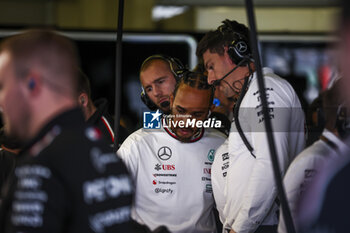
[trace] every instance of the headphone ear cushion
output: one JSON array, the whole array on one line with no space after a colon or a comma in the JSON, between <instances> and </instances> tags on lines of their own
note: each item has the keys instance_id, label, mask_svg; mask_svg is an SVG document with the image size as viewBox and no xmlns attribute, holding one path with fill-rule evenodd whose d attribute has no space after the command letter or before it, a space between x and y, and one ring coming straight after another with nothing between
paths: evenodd
<instances>
[{"instance_id":1,"label":"headphone ear cushion","mask_svg":"<svg viewBox=\"0 0 350 233\"><path fill-rule=\"evenodd\" d=\"M228 48L228 54L231 60L234 64L238 64L240 60L238 57L238 55L237 55L235 50L233 46L231 44Z\"/></svg>"},{"instance_id":2,"label":"headphone ear cushion","mask_svg":"<svg viewBox=\"0 0 350 233\"><path fill-rule=\"evenodd\" d=\"M179 80L182 79L185 75L185 74L189 72L189 70L187 69L179 69L181 70L177 70L175 73L175 77L177 82L181 81Z\"/></svg>"},{"instance_id":3,"label":"headphone ear cushion","mask_svg":"<svg viewBox=\"0 0 350 233\"><path fill-rule=\"evenodd\" d=\"M228 54L231 59L233 63L238 64L241 62L240 66L244 66L248 63L249 59L247 58L251 57L251 52L249 47L247 43L243 38L242 36L238 35L237 34L238 39L232 41L232 42L228 47ZM247 60L243 62L242 61L243 59Z\"/></svg>"},{"instance_id":4,"label":"headphone ear cushion","mask_svg":"<svg viewBox=\"0 0 350 233\"><path fill-rule=\"evenodd\" d=\"M173 71L175 72L179 70L186 70L186 68L181 61L177 58L173 57L170 57L168 58L170 62L177 67L176 70Z\"/></svg>"},{"instance_id":5,"label":"headphone ear cushion","mask_svg":"<svg viewBox=\"0 0 350 233\"><path fill-rule=\"evenodd\" d=\"M144 91L142 87L142 91L140 97L142 102L152 111L154 111L158 109L158 108L148 96Z\"/></svg>"},{"instance_id":6,"label":"headphone ear cushion","mask_svg":"<svg viewBox=\"0 0 350 233\"><path fill-rule=\"evenodd\" d=\"M179 82L182 77L183 77L184 73L188 71L188 70L178 58L172 57L167 57L167 62L168 60L172 73L173 73L177 83L178 82Z\"/></svg>"}]
</instances>

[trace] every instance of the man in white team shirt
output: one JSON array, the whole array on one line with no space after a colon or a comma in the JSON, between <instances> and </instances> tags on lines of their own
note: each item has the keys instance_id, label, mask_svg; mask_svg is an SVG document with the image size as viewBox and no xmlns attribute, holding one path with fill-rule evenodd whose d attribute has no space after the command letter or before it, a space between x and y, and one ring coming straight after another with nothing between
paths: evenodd
<instances>
[{"instance_id":1,"label":"man in white team shirt","mask_svg":"<svg viewBox=\"0 0 350 233\"><path fill-rule=\"evenodd\" d=\"M319 140L314 143L309 147L300 153L290 165L284 178L284 184L289 205L296 229L298 232L301 230L303 223L298 222L300 207L300 200L305 194L307 190L311 191L310 187L320 172L330 171L330 164L334 161L340 160L348 158L348 154L340 153L349 149L349 147L343 142L348 134L348 129L344 129L345 125L344 113L345 109L341 105L345 102L341 94L340 87L344 84L342 78L334 84L332 88L324 92L322 95L323 108L322 109L326 119L326 123L325 128ZM287 232L286 226L281 211L280 212L280 221L278 227L278 232L281 233ZM317 205L313 205L313 201L307 203L308 206L302 206L303 209L319 209L318 207L314 208L314 206L321 206L317 201ZM309 214L303 217L303 222L307 222L314 219L316 215ZM315 191L312 199L318 200L321 195L322 191L318 190Z\"/></svg>"},{"instance_id":2,"label":"man in white team shirt","mask_svg":"<svg viewBox=\"0 0 350 233\"><path fill-rule=\"evenodd\" d=\"M173 233L187 232L196 233L217 232L213 212L214 201L212 193L211 180L211 165L214 159L215 150L224 142L226 136L215 129L196 127L179 127L180 123L189 120L204 121L210 113L215 88L207 84L207 77L198 73L187 72L175 88L174 95L170 97L172 119L165 117L161 129L156 130L143 128L130 135L124 142L117 153L127 166L134 180L136 189L135 201L132 210L132 218L141 224L146 224L152 231L163 224Z\"/></svg>"},{"instance_id":3,"label":"man in white team shirt","mask_svg":"<svg viewBox=\"0 0 350 233\"><path fill-rule=\"evenodd\" d=\"M197 56L203 59L205 67L208 72L208 83L213 84L229 98L235 98L234 117L228 140L217 151L212 170L212 179L214 196L225 232L276 232L278 221L277 211L279 207L276 203L277 189L275 184L269 148L265 130L260 93L257 82L257 77L249 46L249 30L246 26L235 21L225 20L217 30L208 32L199 43L197 49ZM304 115L298 98L295 92L288 82L275 75L271 69L264 67L263 72L266 90L269 114L272 125L276 148L281 170L281 175L283 175L292 159L304 148Z\"/></svg>"}]
</instances>

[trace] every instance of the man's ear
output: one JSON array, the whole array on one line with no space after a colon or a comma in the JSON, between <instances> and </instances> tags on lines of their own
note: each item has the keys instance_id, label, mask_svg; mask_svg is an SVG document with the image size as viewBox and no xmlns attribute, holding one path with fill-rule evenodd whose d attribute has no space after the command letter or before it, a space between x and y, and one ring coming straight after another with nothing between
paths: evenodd
<instances>
[{"instance_id":1,"label":"man's ear","mask_svg":"<svg viewBox=\"0 0 350 233\"><path fill-rule=\"evenodd\" d=\"M33 95L37 95L40 91L42 87L42 83L41 76L34 72L30 72L26 77L24 80L24 87L27 91L28 89L28 93L33 96Z\"/></svg>"},{"instance_id":2,"label":"man's ear","mask_svg":"<svg viewBox=\"0 0 350 233\"><path fill-rule=\"evenodd\" d=\"M81 93L78 98L78 100L79 106L83 107L87 107L88 103L88 97L86 93Z\"/></svg>"}]
</instances>

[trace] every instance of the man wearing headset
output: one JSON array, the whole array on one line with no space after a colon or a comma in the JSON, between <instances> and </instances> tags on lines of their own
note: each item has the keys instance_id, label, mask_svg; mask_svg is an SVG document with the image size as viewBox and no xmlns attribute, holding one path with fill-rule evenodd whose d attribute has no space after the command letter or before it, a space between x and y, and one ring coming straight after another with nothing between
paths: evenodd
<instances>
[{"instance_id":1,"label":"man wearing headset","mask_svg":"<svg viewBox=\"0 0 350 233\"><path fill-rule=\"evenodd\" d=\"M145 59L141 66L140 73L140 81L142 86L141 99L146 106L151 110L154 111L158 109L165 114L170 114L170 97L173 92L178 81L187 70L180 60L176 58L167 56L167 55L156 54ZM222 127L216 128L228 136L230 127L230 122L228 119L227 114L222 113L223 107L215 108L211 113L210 118L216 119L222 121ZM201 63L193 70L197 72L203 72L202 65ZM224 106L224 102L220 105Z\"/></svg>"},{"instance_id":2,"label":"man wearing headset","mask_svg":"<svg viewBox=\"0 0 350 233\"><path fill-rule=\"evenodd\" d=\"M264 119L262 113L262 107L255 69L249 45L249 28L235 21L225 20L221 26L216 30L208 32L199 43L197 49L197 56L203 59L205 67L208 72L208 82L215 85L227 97L236 99L234 110L234 118L228 140L217 150L212 170L212 180L214 196L225 232L276 232L278 221L277 211L278 207L276 199L277 193L264 125ZM268 105L269 115L274 133L275 144L281 170L281 175L283 175L291 161L304 147L304 115L298 98L295 92L288 82L275 75L271 69L265 67L263 71L265 82Z\"/></svg>"},{"instance_id":3,"label":"man wearing headset","mask_svg":"<svg viewBox=\"0 0 350 233\"><path fill-rule=\"evenodd\" d=\"M170 57L166 55L159 55L153 55L149 57L142 63L140 71L140 80L142 87L141 99L146 105L149 109L153 111L159 109L165 114L169 113L170 107L170 96L173 92L175 88L177 81L178 77L181 73L185 71L185 68L181 62L181 61L176 58Z\"/></svg>"},{"instance_id":4,"label":"man wearing headset","mask_svg":"<svg viewBox=\"0 0 350 233\"><path fill-rule=\"evenodd\" d=\"M152 231L163 224L173 233L183 233L187 232L198 233L217 233L214 217L214 200L212 194L211 180L210 176L213 157L216 149L222 144L226 137L220 132L211 128L204 128L197 125L193 127L179 126L189 121L205 121L213 107L212 103L214 94L213 86L207 84L207 77L199 73L186 72L177 85L173 94L170 98L172 118L164 116L162 127L158 129L147 129L143 128L130 135L124 142L117 153L127 166L134 179L136 193L132 211L132 218L139 223L147 225Z\"/></svg>"}]
</instances>

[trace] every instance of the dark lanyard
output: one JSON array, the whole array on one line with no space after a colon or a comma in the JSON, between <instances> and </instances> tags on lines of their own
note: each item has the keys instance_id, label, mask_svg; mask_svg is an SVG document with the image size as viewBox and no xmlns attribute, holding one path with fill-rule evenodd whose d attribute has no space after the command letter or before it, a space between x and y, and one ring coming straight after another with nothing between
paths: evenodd
<instances>
[{"instance_id":1,"label":"dark lanyard","mask_svg":"<svg viewBox=\"0 0 350 233\"><path fill-rule=\"evenodd\" d=\"M256 157L253 152L254 149L253 148L248 141L243 131L239 122L239 110L242 100L247 92L249 81L250 76L249 76L245 78L241 93L235 105L234 110L234 122L238 132L242 140L247 148L250 152L253 157L256 158Z\"/></svg>"}]
</instances>

